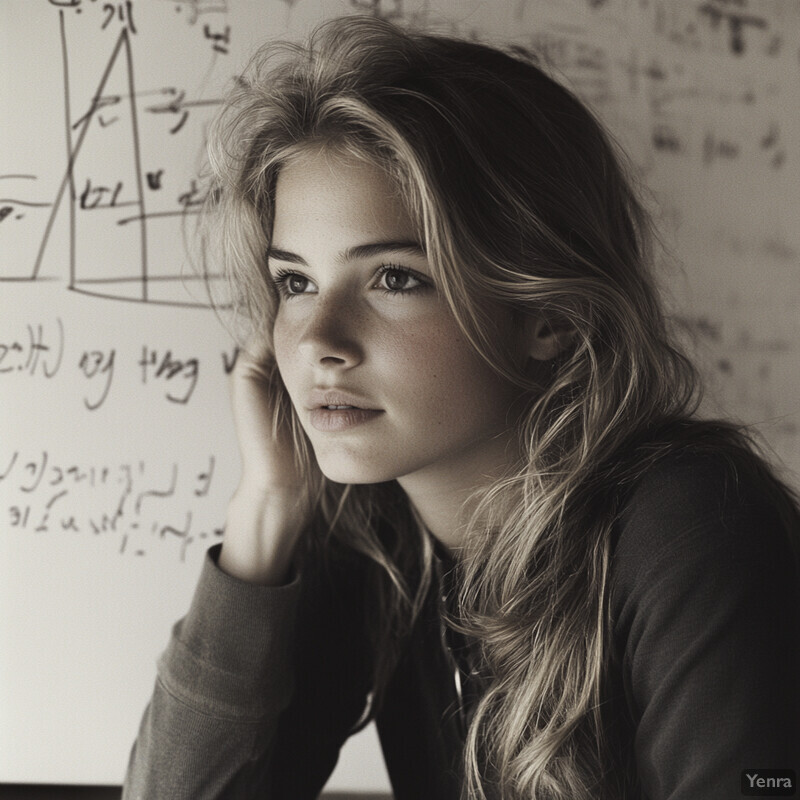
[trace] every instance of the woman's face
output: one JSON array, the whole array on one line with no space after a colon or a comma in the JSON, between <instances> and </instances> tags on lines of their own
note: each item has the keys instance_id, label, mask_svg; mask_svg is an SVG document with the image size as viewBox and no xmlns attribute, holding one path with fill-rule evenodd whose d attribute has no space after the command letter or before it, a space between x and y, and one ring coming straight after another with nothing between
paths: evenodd
<instances>
[{"instance_id":1,"label":"woman's face","mask_svg":"<svg viewBox=\"0 0 800 800\"><path fill-rule=\"evenodd\" d=\"M506 416L519 390L492 371L467 342L445 300L437 290L412 221L385 174L375 166L323 152L306 153L282 169L277 181L269 269L281 299L274 325L275 354L280 373L323 473L336 483L374 483L413 476L459 479L459 474L491 474L512 436Z\"/></svg>"}]
</instances>

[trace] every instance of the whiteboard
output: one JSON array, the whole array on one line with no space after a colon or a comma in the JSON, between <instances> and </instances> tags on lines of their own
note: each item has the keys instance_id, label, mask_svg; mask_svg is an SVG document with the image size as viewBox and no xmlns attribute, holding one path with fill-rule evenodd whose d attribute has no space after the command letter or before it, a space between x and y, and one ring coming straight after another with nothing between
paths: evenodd
<instances>
[{"instance_id":1,"label":"whiteboard","mask_svg":"<svg viewBox=\"0 0 800 800\"><path fill-rule=\"evenodd\" d=\"M3 0L0 14L0 547L0 782L119 783L172 623L186 611L206 548L220 539L226 505L239 473L225 383L234 347L209 305L204 284L188 270L185 247L201 197L196 178L206 128L225 87L257 44L270 37L300 36L324 17L347 12L367 13L536 51L548 68L591 105L630 154L667 245L658 265L671 307L710 384L708 408L756 424L795 484L800 470L800 224L800 6L793 2L585 0L428 0ZM383 790L388 786L372 729L346 747L331 788Z\"/></svg>"}]
</instances>

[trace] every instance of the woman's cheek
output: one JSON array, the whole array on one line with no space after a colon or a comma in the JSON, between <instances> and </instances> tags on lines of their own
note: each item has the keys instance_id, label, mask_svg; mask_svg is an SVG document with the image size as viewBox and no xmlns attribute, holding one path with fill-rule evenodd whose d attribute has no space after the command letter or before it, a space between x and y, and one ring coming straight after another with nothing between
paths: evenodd
<instances>
[{"instance_id":1,"label":"woman's cheek","mask_svg":"<svg viewBox=\"0 0 800 800\"><path fill-rule=\"evenodd\" d=\"M296 371L298 366L298 354L292 350L293 336L289 325L279 312L273 327L273 345L275 358L278 369L284 384L291 395Z\"/></svg>"}]
</instances>

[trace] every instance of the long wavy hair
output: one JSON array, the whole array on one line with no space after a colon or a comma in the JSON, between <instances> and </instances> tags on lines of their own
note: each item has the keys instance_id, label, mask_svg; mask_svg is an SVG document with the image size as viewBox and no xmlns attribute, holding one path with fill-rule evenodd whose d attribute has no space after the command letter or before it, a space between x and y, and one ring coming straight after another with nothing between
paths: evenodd
<instances>
[{"instance_id":1,"label":"long wavy hair","mask_svg":"<svg viewBox=\"0 0 800 800\"><path fill-rule=\"evenodd\" d=\"M233 286L235 306L270 350L277 299L266 268L277 177L284 165L310 148L322 147L379 165L399 188L424 245L435 281L468 340L491 366L526 390L527 404L517 424L523 458L512 473L483 491L458 562L458 599L448 620L475 641L486 686L467 732L463 765L464 797L581 799L625 796L628 778L608 774L614 758L602 714L609 663L608 575L612 532L620 491L678 439L725 441L731 452L744 446L744 436L721 424L688 423L698 403L697 379L691 364L671 342L651 269L651 227L617 147L586 107L524 55L448 37L404 30L369 17L353 16L324 22L304 45L269 42L256 55L234 87L209 137L211 180L206 242L218 248L204 256L223 264ZM404 639L432 586L433 547L397 484L344 486L322 479L313 540L364 554L372 568L375 709ZM499 304L521 322L530 314L544 315L554 329L570 332L562 352L545 371L525 372L498 344L493 311ZM298 460L314 471L313 455L276 370L274 377L276 424L292 427Z\"/></svg>"}]
</instances>

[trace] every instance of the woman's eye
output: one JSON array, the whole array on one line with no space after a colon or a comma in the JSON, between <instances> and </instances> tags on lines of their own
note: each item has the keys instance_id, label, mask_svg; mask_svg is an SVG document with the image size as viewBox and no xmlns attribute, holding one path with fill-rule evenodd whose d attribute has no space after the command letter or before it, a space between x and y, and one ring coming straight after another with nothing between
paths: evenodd
<instances>
[{"instance_id":1,"label":"woman's eye","mask_svg":"<svg viewBox=\"0 0 800 800\"><path fill-rule=\"evenodd\" d=\"M308 278L298 273L280 271L273 278L276 287L282 296L293 296L308 293L313 291L314 285Z\"/></svg>"},{"instance_id":2,"label":"woman's eye","mask_svg":"<svg viewBox=\"0 0 800 800\"><path fill-rule=\"evenodd\" d=\"M395 267L386 267L381 270L379 282L380 288L390 292L408 292L422 287L425 285L421 279L417 277L408 269Z\"/></svg>"},{"instance_id":3,"label":"woman's eye","mask_svg":"<svg viewBox=\"0 0 800 800\"><path fill-rule=\"evenodd\" d=\"M309 280L301 275L293 274L288 277L286 281L286 285L289 291L294 294L300 294L306 291L309 284Z\"/></svg>"}]
</instances>

